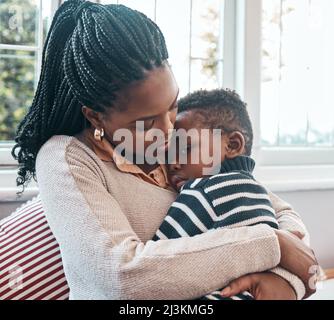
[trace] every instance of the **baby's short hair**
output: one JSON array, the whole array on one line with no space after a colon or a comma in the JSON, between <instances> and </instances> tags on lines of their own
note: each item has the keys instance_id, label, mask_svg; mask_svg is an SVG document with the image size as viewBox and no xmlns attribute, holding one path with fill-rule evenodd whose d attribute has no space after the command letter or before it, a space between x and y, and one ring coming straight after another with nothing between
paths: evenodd
<instances>
[{"instance_id":1,"label":"baby's short hair","mask_svg":"<svg viewBox=\"0 0 334 320\"><path fill-rule=\"evenodd\" d=\"M251 121L247 109L247 104L241 100L240 96L234 91L227 89L216 89L214 90L200 90L189 94L178 101L178 112L195 111L200 117L201 125L209 129L221 129L223 132L230 133L237 130L243 134L245 141L245 155L251 155L253 140L253 133Z\"/></svg>"}]
</instances>

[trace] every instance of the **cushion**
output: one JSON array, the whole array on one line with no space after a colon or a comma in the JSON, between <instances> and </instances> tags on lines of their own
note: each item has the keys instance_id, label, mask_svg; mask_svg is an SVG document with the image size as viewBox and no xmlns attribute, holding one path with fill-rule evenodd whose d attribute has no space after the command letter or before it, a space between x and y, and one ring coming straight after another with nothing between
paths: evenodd
<instances>
[{"instance_id":1,"label":"cushion","mask_svg":"<svg viewBox=\"0 0 334 320\"><path fill-rule=\"evenodd\" d=\"M64 273L59 246L48 225L41 202L40 198L37 197L25 204L8 217L0 221L0 300L67 300L69 296L69 288Z\"/></svg>"}]
</instances>

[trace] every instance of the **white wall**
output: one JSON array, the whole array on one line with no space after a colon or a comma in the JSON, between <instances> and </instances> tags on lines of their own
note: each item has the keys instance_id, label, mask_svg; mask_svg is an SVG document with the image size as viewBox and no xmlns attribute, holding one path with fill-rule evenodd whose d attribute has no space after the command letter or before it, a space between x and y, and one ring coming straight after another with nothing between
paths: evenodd
<instances>
[{"instance_id":1,"label":"white wall","mask_svg":"<svg viewBox=\"0 0 334 320\"><path fill-rule=\"evenodd\" d=\"M301 214L302 218L310 233L311 239L311 245L315 252L321 266L326 269L330 268L334 268L334 190L329 190L327 191L319 191L278 193L279 196L291 204L297 212Z\"/></svg>"},{"instance_id":2,"label":"white wall","mask_svg":"<svg viewBox=\"0 0 334 320\"><path fill-rule=\"evenodd\" d=\"M334 268L334 190L330 190L326 191L320 191L277 193L280 197L290 203L294 207L296 211L300 213L311 235L311 243L319 261L323 268ZM12 211L21 203L0 203L0 219Z\"/></svg>"}]
</instances>

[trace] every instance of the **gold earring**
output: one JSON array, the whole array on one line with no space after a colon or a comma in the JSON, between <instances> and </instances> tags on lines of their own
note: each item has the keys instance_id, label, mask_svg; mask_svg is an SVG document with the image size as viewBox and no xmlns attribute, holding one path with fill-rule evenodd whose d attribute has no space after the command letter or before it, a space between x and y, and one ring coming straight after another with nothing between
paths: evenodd
<instances>
[{"instance_id":1,"label":"gold earring","mask_svg":"<svg viewBox=\"0 0 334 320\"><path fill-rule=\"evenodd\" d=\"M102 140L104 136L104 130L102 127L101 130L95 129L94 134L94 139L98 141L102 141Z\"/></svg>"}]
</instances>

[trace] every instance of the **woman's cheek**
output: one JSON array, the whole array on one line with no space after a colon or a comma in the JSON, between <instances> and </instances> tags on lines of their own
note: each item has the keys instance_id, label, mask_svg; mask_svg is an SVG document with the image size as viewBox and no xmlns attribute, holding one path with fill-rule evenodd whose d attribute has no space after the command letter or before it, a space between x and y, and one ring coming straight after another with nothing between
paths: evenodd
<instances>
[{"instance_id":1,"label":"woman's cheek","mask_svg":"<svg viewBox=\"0 0 334 320\"><path fill-rule=\"evenodd\" d=\"M172 129L174 128L177 114L177 109L174 109L174 110L170 112L170 121L172 125Z\"/></svg>"}]
</instances>

